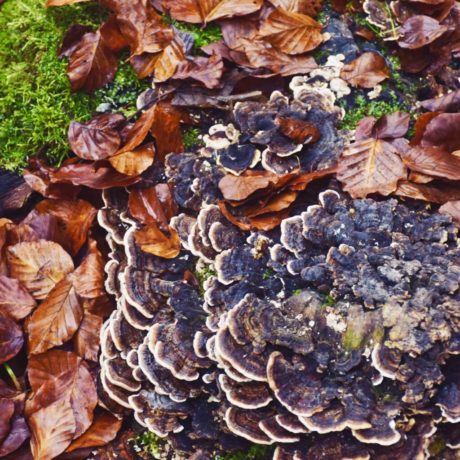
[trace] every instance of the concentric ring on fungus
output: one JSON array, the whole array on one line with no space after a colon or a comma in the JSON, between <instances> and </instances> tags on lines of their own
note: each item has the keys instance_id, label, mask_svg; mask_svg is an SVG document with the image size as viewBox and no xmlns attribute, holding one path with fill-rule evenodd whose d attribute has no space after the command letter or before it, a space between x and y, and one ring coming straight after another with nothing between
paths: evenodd
<instances>
[{"instance_id":1,"label":"concentric ring on fungus","mask_svg":"<svg viewBox=\"0 0 460 460\"><path fill-rule=\"evenodd\" d=\"M182 252L174 259L164 259L142 252L130 235L137 224L129 215L126 204L129 191L121 189L103 193L106 206L99 212L99 221L107 231L112 254L106 268L107 283L119 306L101 330L101 398L113 412L130 408L139 424L170 440L185 457L196 452L215 453L250 442L269 445L274 459L427 459L429 439L436 431L446 432L460 421L460 381L457 369L460 363L460 253L456 229L449 217L430 210L413 209L392 199L380 202L369 199L351 200L335 189L322 192L316 205L296 205L277 231L241 232L219 212L217 183L223 174L217 159L199 154L168 155L165 172L181 211L171 222L182 242ZM190 280L190 272L210 276L199 286ZM250 109L240 106L235 109L249 126ZM239 142L231 129L232 139L219 143L219 150ZM277 99L278 106L290 111L289 101ZM452 436L446 448L458 448L459 443Z\"/></svg>"}]
</instances>

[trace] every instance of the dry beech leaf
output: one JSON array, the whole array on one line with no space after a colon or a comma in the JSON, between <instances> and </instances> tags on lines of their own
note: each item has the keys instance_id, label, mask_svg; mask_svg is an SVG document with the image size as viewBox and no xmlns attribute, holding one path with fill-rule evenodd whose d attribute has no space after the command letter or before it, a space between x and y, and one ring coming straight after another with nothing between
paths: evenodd
<instances>
[{"instance_id":1,"label":"dry beech leaf","mask_svg":"<svg viewBox=\"0 0 460 460\"><path fill-rule=\"evenodd\" d=\"M316 48L322 43L323 38L321 34L322 25L309 16L299 13L285 11L278 9L270 14L262 24L259 30L259 36L266 40L274 46L288 54L301 54Z\"/></svg>"},{"instance_id":2,"label":"dry beech leaf","mask_svg":"<svg viewBox=\"0 0 460 460\"><path fill-rule=\"evenodd\" d=\"M251 66L255 68L261 68L269 70L273 73L283 76L288 76L308 73L317 68L315 60L310 56L290 56L278 50L269 43L258 40L241 40L243 48Z\"/></svg>"},{"instance_id":3,"label":"dry beech leaf","mask_svg":"<svg viewBox=\"0 0 460 460\"><path fill-rule=\"evenodd\" d=\"M50 241L40 240L38 241L19 243L13 246L7 247L7 256L8 264L11 276L19 280L35 299L44 299L53 288L59 282L69 273L73 271L74 267L73 261L69 255L59 244Z\"/></svg>"},{"instance_id":4,"label":"dry beech leaf","mask_svg":"<svg viewBox=\"0 0 460 460\"><path fill-rule=\"evenodd\" d=\"M421 107L432 112L452 112L452 113L460 111L460 89L458 89L446 94L439 97L434 98L425 100L420 103Z\"/></svg>"},{"instance_id":5,"label":"dry beech leaf","mask_svg":"<svg viewBox=\"0 0 460 460\"><path fill-rule=\"evenodd\" d=\"M179 63L173 76L171 77L174 79L187 79L189 78L201 82L206 87L210 89L217 88L220 84L224 69L224 65L221 57L216 54L212 54L210 58L204 57L195 57L192 59L185 60Z\"/></svg>"},{"instance_id":6,"label":"dry beech leaf","mask_svg":"<svg viewBox=\"0 0 460 460\"><path fill-rule=\"evenodd\" d=\"M348 64L344 65L339 76L352 85L364 88L374 88L379 83L389 77L389 71L386 65L385 60L382 56L374 52L366 52Z\"/></svg>"},{"instance_id":7,"label":"dry beech leaf","mask_svg":"<svg viewBox=\"0 0 460 460\"><path fill-rule=\"evenodd\" d=\"M8 434L10 430L10 423L14 413L15 409L15 405L13 400L6 398L0 398L0 409L2 416L0 419L0 445L3 440Z\"/></svg>"},{"instance_id":8,"label":"dry beech leaf","mask_svg":"<svg viewBox=\"0 0 460 460\"><path fill-rule=\"evenodd\" d=\"M77 254L87 239L90 228L97 213L96 209L88 202L84 200L58 200L46 199L38 203L34 210L42 214L54 216L58 221L64 236L59 243L74 256Z\"/></svg>"},{"instance_id":9,"label":"dry beech leaf","mask_svg":"<svg viewBox=\"0 0 460 460\"><path fill-rule=\"evenodd\" d=\"M317 142L321 135L319 129L312 123L286 116L276 116L275 122L279 128L282 134L300 144L306 143L311 144Z\"/></svg>"},{"instance_id":10,"label":"dry beech leaf","mask_svg":"<svg viewBox=\"0 0 460 460\"><path fill-rule=\"evenodd\" d=\"M71 445L67 448L66 452L71 452L77 449L103 446L107 444L115 438L122 425L122 419L119 419L110 413L104 410L100 410L95 414L93 422L89 429L80 437L74 440Z\"/></svg>"},{"instance_id":11,"label":"dry beech leaf","mask_svg":"<svg viewBox=\"0 0 460 460\"><path fill-rule=\"evenodd\" d=\"M118 149L121 143L121 138L118 130L126 121L125 117L121 114L102 114L96 116L86 123L81 123L74 121L71 122L68 132L68 138L70 146L75 154L82 159L93 160L104 159L114 154Z\"/></svg>"},{"instance_id":12,"label":"dry beech leaf","mask_svg":"<svg viewBox=\"0 0 460 460\"><path fill-rule=\"evenodd\" d=\"M105 42L100 31L87 33L83 36L78 45L70 57L67 72L71 85L72 91L81 90L91 92L106 85L108 83L113 80L118 66L118 60L116 55Z\"/></svg>"},{"instance_id":13,"label":"dry beech leaf","mask_svg":"<svg viewBox=\"0 0 460 460\"><path fill-rule=\"evenodd\" d=\"M180 62L185 59L185 47L183 42L177 35L167 47L163 50L155 61L154 66L154 82L164 82L172 78Z\"/></svg>"},{"instance_id":14,"label":"dry beech leaf","mask_svg":"<svg viewBox=\"0 0 460 460\"><path fill-rule=\"evenodd\" d=\"M174 2L161 2L172 17L177 20L192 23L204 23L219 19L228 18L236 16L241 16L249 14L259 10L262 6L264 0L239 0L236 2L233 0L183 0Z\"/></svg>"},{"instance_id":15,"label":"dry beech leaf","mask_svg":"<svg viewBox=\"0 0 460 460\"><path fill-rule=\"evenodd\" d=\"M431 43L446 32L448 30L447 26L441 25L437 20L425 15L417 15L407 19L399 30L399 34L398 45L403 48L414 49L420 48Z\"/></svg>"},{"instance_id":16,"label":"dry beech leaf","mask_svg":"<svg viewBox=\"0 0 460 460\"><path fill-rule=\"evenodd\" d=\"M3 364L13 358L22 348L24 341L23 333L21 327L14 321L8 317L0 314L0 364Z\"/></svg>"},{"instance_id":17,"label":"dry beech leaf","mask_svg":"<svg viewBox=\"0 0 460 460\"><path fill-rule=\"evenodd\" d=\"M31 445L31 449L34 460L50 460L56 457L66 449L72 441L76 427L75 419L72 410L71 404L69 399L60 399L49 405L40 409L28 418L28 423L32 432Z\"/></svg>"},{"instance_id":18,"label":"dry beech leaf","mask_svg":"<svg viewBox=\"0 0 460 460\"><path fill-rule=\"evenodd\" d=\"M10 278L6 276L0 275L0 312L17 321L22 319L29 315L36 305L36 301L32 296L20 283L17 279Z\"/></svg>"},{"instance_id":19,"label":"dry beech leaf","mask_svg":"<svg viewBox=\"0 0 460 460\"><path fill-rule=\"evenodd\" d=\"M439 208L439 212L450 215L452 217L452 221L454 222L457 227L460 227L460 201L458 200L456 201L450 201L444 204Z\"/></svg>"},{"instance_id":20,"label":"dry beech leaf","mask_svg":"<svg viewBox=\"0 0 460 460\"><path fill-rule=\"evenodd\" d=\"M153 122L155 118L155 108L157 107L153 106L148 109L144 111L128 132L126 141L122 147L116 152L117 155L125 152L129 152L133 150L137 147L142 144L148 134Z\"/></svg>"},{"instance_id":21,"label":"dry beech leaf","mask_svg":"<svg viewBox=\"0 0 460 460\"><path fill-rule=\"evenodd\" d=\"M177 213L177 206L175 203L168 184L157 184L156 186L137 190L132 190L129 196L128 206L131 215L143 224L156 224L163 229L167 231L170 219Z\"/></svg>"},{"instance_id":22,"label":"dry beech leaf","mask_svg":"<svg viewBox=\"0 0 460 460\"><path fill-rule=\"evenodd\" d=\"M97 362L100 344L100 331L102 327L103 320L101 316L90 313L85 310L84 315L77 332L74 336L73 342L76 353L84 359Z\"/></svg>"},{"instance_id":23,"label":"dry beech leaf","mask_svg":"<svg viewBox=\"0 0 460 460\"><path fill-rule=\"evenodd\" d=\"M272 5L280 9L290 12L300 13L305 14L311 16L315 16L322 10L323 4L323 0L269 0Z\"/></svg>"},{"instance_id":24,"label":"dry beech leaf","mask_svg":"<svg viewBox=\"0 0 460 460\"><path fill-rule=\"evenodd\" d=\"M157 225L152 223L135 232L134 236L137 244L138 244L142 251L164 258L171 259L176 257L180 252L181 247L180 240L177 233L174 229L170 228L168 234L163 233Z\"/></svg>"},{"instance_id":25,"label":"dry beech leaf","mask_svg":"<svg viewBox=\"0 0 460 460\"><path fill-rule=\"evenodd\" d=\"M272 184L276 184L279 178L276 174L269 172L263 172L262 174L254 175L243 174L239 176L237 176L230 174L225 175L219 182L218 186L223 195L224 199L238 201L244 200L257 190L264 189Z\"/></svg>"},{"instance_id":26,"label":"dry beech leaf","mask_svg":"<svg viewBox=\"0 0 460 460\"><path fill-rule=\"evenodd\" d=\"M83 317L83 310L81 302L71 281L67 277L56 285L46 298L33 313L27 325L29 337L29 350L31 354L41 353L53 347L61 345L70 339L77 330Z\"/></svg>"},{"instance_id":27,"label":"dry beech leaf","mask_svg":"<svg viewBox=\"0 0 460 460\"><path fill-rule=\"evenodd\" d=\"M100 297L105 293L104 288L104 263L102 255L98 249L95 241L90 241L89 246L89 252L80 265L73 273L69 275L69 279L71 280L76 292L80 297L90 299Z\"/></svg>"},{"instance_id":28,"label":"dry beech leaf","mask_svg":"<svg viewBox=\"0 0 460 460\"><path fill-rule=\"evenodd\" d=\"M137 176L141 174L153 164L155 153L154 147L152 143L138 147L131 151L124 152L111 157L109 161L115 170L122 174L129 176Z\"/></svg>"},{"instance_id":29,"label":"dry beech leaf","mask_svg":"<svg viewBox=\"0 0 460 460\"><path fill-rule=\"evenodd\" d=\"M72 414L75 421L74 439L80 436L89 428L93 420L93 415L97 402L97 393L95 383L86 363L75 353L61 350L51 350L44 353L31 356L28 365L28 376L33 392L33 397L27 401L26 410L28 415L43 407L51 404L58 399L66 399L70 400Z\"/></svg>"},{"instance_id":30,"label":"dry beech leaf","mask_svg":"<svg viewBox=\"0 0 460 460\"><path fill-rule=\"evenodd\" d=\"M457 185L447 185L446 183L436 184L432 183L428 184L417 183L406 181L399 181L397 190L394 193L399 196L421 200L433 203L443 204L453 200L460 200L460 187Z\"/></svg>"},{"instance_id":31,"label":"dry beech leaf","mask_svg":"<svg viewBox=\"0 0 460 460\"><path fill-rule=\"evenodd\" d=\"M420 142L422 146L427 146L438 147L450 152L452 152L460 149L460 138L459 134L460 130L460 113L443 113L439 114L429 114L434 116L430 117L427 113L423 119L427 118L427 122L424 127Z\"/></svg>"},{"instance_id":32,"label":"dry beech leaf","mask_svg":"<svg viewBox=\"0 0 460 460\"><path fill-rule=\"evenodd\" d=\"M132 185L141 179L137 176L129 176L118 173L108 162L102 161L91 163L75 163L66 165L61 167L52 173L51 178L52 182L61 186L63 184L83 185L98 190L116 187L120 187Z\"/></svg>"},{"instance_id":33,"label":"dry beech leaf","mask_svg":"<svg viewBox=\"0 0 460 460\"><path fill-rule=\"evenodd\" d=\"M456 180L460 180L460 158L457 156L447 152L441 148L416 146L401 154L404 162L411 170L425 174L445 179Z\"/></svg>"},{"instance_id":34,"label":"dry beech leaf","mask_svg":"<svg viewBox=\"0 0 460 460\"><path fill-rule=\"evenodd\" d=\"M344 151L339 161L338 165L337 178L343 185L345 191L349 192L353 198L362 198L373 193L379 193L383 195L388 195L397 189L398 181L407 178L407 170L399 155L399 151L389 142L379 139L369 139L356 142Z\"/></svg>"}]
</instances>

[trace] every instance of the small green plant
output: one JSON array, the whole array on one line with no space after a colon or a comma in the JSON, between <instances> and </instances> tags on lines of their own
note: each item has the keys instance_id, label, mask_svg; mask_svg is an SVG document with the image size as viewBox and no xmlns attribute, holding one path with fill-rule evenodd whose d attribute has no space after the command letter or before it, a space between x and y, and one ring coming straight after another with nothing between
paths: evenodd
<instances>
[{"instance_id":1,"label":"small green plant","mask_svg":"<svg viewBox=\"0 0 460 460\"><path fill-rule=\"evenodd\" d=\"M239 451L222 455L217 455L214 460L265 460L272 457L270 456L271 449L269 446L257 445L252 445L248 450L244 451Z\"/></svg>"},{"instance_id":2,"label":"small green plant","mask_svg":"<svg viewBox=\"0 0 460 460\"><path fill-rule=\"evenodd\" d=\"M160 458L161 454L163 450L163 444L161 439L153 433L149 431L141 432L138 436L129 440L129 441L133 446L134 450L138 452L143 452L150 455L154 458Z\"/></svg>"},{"instance_id":3,"label":"small green plant","mask_svg":"<svg viewBox=\"0 0 460 460\"><path fill-rule=\"evenodd\" d=\"M171 25L177 29L185 32L191 35L195 41L194 45L195 51L204 46L206 46L221 39L222 39L222 33L220 27L214 24L212 24L202 27L196 25L184 23L176 20L167 15L163 15L163 18L166 23Z\"/></svg>"},{"instance_id":4,"label":"small green plant","mask_svg":"<svg viewBox=\"0 0 460 460\"><path fill-rule=\"evenodd\" d=\"M183 138L184 149L189 150L200 145L202 145L202 141L200 137L201 132L198 128L194 127L188 127L183 133L182 140Z\"/></svg>"},{"instance_id":5,"label":"small green plant","mask_svg":"<svg viewBox=\"0 0 460 460\"><path fill-rule=\"evenodd\" d=\"M330 307L334 305L335 301L331 294L330 293L326 295L324 301L322 305L323 308L328 307Z\"/></svg>"},{"instance_id":6,"label":"small green plant","mask_svg":"<svg viewBox=\"0 0 460 460\"><path fill-rule=\"evenodd\" d=\"M298 295L302 292L302 289L298 288L300 289L297 289L293 290L292 294L293 296Z\"/></svg>"},{"instance_id":7,"label":"small green plant","mask_svg":"<svg viewBox=\"0 0 460 460\"><path fill-rule=\"evenodd\" d=\"M262 275L262 279L265 280L267 280L273 276L274 274L273 269L272 271L269 267L268 269L266 269Z\"/></svg>"},{"instance_id":8,"label":"small green plant","mask_svg":"<svg viewBox=\"0 0 460 460\"><path fill-rule=\"evenodd\" d=\"M205 296L204 295L204 291L205 291L203 286L205 281L212 276L216 276L217 274L211 265L204 265L203 267L198 270L196 270L194 274L199 284L199 292L201 297Z\"/></svg>"}]
</instances>

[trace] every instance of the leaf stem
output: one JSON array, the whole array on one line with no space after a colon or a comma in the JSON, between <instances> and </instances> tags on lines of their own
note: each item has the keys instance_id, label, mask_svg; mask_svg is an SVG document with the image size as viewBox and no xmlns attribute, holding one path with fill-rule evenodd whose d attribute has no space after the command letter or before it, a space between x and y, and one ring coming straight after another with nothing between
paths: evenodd
<instances>
[{"instance_id":1,"label":"leaf stem","mask_svg":"<svg viewBox=\"0 0 460 460\"><path fill-rule=\"evenodd\" d=\"M22 391L21 385L16 376L13 370L9 364L5 363L4 362L4 367L6 371L13 383L17 391Z\"/></svg>"}]
</instances>

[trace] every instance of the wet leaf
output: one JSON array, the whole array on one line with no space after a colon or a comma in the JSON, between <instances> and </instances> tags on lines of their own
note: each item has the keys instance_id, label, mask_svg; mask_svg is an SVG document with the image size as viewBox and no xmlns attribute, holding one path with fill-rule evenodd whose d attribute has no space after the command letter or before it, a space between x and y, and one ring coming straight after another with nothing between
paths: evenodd
<instances>
[{"instance_id":1,"label":"wet leaf","mask_svg":"<svg viewBox=\"0 0 460 460\"><path fill-rule=\"evenodd\" d=\"M457 227L460 227L460 201L456 200L458 201L450 201L444 204L439 208L439 212L442 213L446 214L451 216L453 221Z\"/></svg>"},{"instance_id":2,"label":"wet leaf","mask_svg":"<svg viewBox=\"0 0 460 460\"><path fill-rule=\"evenodd\" d=\"M0 445L8 434L11 428L11 420L13 416L15 410L15 406L14 401L7 398L0 398L0 413L3 415L0 418Z\"/></svg>"},{"instance_id":3,"label":"wet leaf","mask_svg":"<svg viewBox=\"0 0 460 460\"><path fill-rule=\"evenodd\" d=\"M143 224L157 224L162 229L167 231L170 219L177 213L177 206L174 201L168 184L160 184L146 189L132 190L129 196L128 208L133 217Z\"/></svg>"},{"instance_id":4,"label":"wet leaf","mask_svg":"<svg viewBox=\"0 0 460 460\"><path fill-rule=\"evenodd\" d=\"M177 35L171 42L158 56L155 60L153 68L154 70L154 82L164 82L173 77L180 62L182 62L185 58L185 47L183 42Z\"/></svg>"},{"instance_id":5,"label":"wet leaf","mask_svg":"<svg viewBox=\"0 0 460 460\"><path fill-rule=\"evenodd\" d=\"M276 174L265 171L258 174L252 174L244 173L240 176L236 176L232 174L225 175L219 182L218 186L223 195L224 199L229 200L241 201L247 198L257 190L264 189L270 185L278 182L279 178Z\"/></svg>"},{"instance_id":6,"label":"wet leaf","mask_svg":"<svg viewBox=\"0 0 460 460\"><path fill-rule=\"evenodd\" d=\"M390 143L383 140L373 138L356 142L344 151L339 161L338 165L337 178L343 185L344 190L350 193L353 198L361 198L373 193L379 193L383 195L388 195L396 190L398 181L407 178L407 170L399 155L400 152Z\"/></svg>"},{"instance_id":7,"label":"wet leaf","mask_svg":"<svg viewBox=\"0 0 460 460\"><path fill-rule=\"evenodd\" d=\"M81 90L91 92L106 85L108 83L113 80L118 66L118 60L116 55L105 42L100 31L87 33L83 36L78 45L70 56L67 71L71 85L72 91Z\"/></svg>"},{"instance_id":8,"label":"wet leaf","mask_svg":"<svg viewBox=\"0 0 460 460\"><path fill-rule=\"evenodd\" d=\"M75 121L71 122L68 132L68 138L70 146L75 154L83 159L92 160L97 160L106 158L112 156L118 149L121 143L121 138L118 130L126 121L125 117L121 114L103 114L96 116L86 123L80 123Z\"/></svg>"},{"instance_id":9,"label":"wet leaf","mask_svg":"<svg viewBox=\"0 0 460 460\"><path fill-rule=\"evenodd\" d=\"M104 288L104 263L102 255L98 249L95 241L90 241L89 246L89 252L83 260L79 267L71 274L70 273L69 278L72 282L76 292L81 298L96 298L101 296L105 293Z\"/></svg>"},{"instance_id":10,"label":"wet leaf","mask_svg":"<svg viewBox=\"0 0 460 460\"><path fill-rule=\"evenodd\" d=\"M122 425L122 420L115 417L115 416L104 410L100 410L95 415L93 423L87 431L82 436L78 438L67 448L66 452L71 452L77 449L91 447L104 446L115 438Z\"/></svg>"},{"instance_id":11,"label":"wet leaf","mask_svg":"<svg viewBox=\"0 0 460 460\"><path fill-rule=\"evenodd\" d=\"M100 345L100 332L103 322L103 320L101 316L93 314L85 310L84 315L77 332L74 337L73 344L74 342L74 347L79 356L87 360L97 362Z\"/></svg>"},{"instance_id":12,"label":"wet leaf","mask_svg":"<svg viewBox=\"0 0 460 460\"><path fill-rule=\"evenodd\" d=\"M460 200L460 187L457 185L451 185L444 183L440 183L436 184L432 183L428 184L417 183L406 181L399 181L397 190L394 193L399 196L432 202L433 203L443 204L452 200Z\"/></svg>"},{"instance_id":13,"label":"wet leaf","mask_svg":"<svg viewBox=\"0 0 460 460\"><path fill-rule=\"evenodd\" d=\"M204 23L219 19L228 18L236 16L241 16L249 14L259 10L262 6L264 0L238 0L238 2L231 0L183 0L175 2L161 2L172 17L177 20L193 23Z\"/></svg>"},{"instance_id":14,"label":"wet leaf","mask_svg":"<svg viewBox=\"0 0 460 460\"><path fill-rule=\"evenodd\" d=\"M448 30L446 26L442 25L435 19L428 16L421 15L417 15L407 19L399 30L399 36L398 43L401 48L415 49L420 48L432 42L442 35Z\"/></svg>"},{"instance_id":15,"label":"wet leaf","mask_svg":"<svg viewBox=\"0 0 460 460\"><path fill-rule=\"evenodd\" d=\"M11 359L19 352L23 345L24 341L23 333L21 327L14 321L8 317L0 314L0 364L3 364Z\"/></svg>"},{"instance_id":16,"label":"wet leaf","mask_svg":"<svg viewBox=\"0 0 460 460\"><path fill-rule=\"evenodd\" d=\"M29 360L28 375L31 386L34 393L32 398L27 403L26 411L28 415L43 407L47 406L60 399L69 400L72 413L75 423L73 438L81 436L90 426L93 420L93 413L97 403L97 394L95 384L86 364L76 353L59 350L52 350L41 354L31 356Z\"/></svg>"},{"instance_id":17,"label":"wet leaf","mask_svg":"<svg viewBox=\"0 0 460 460\"><path fill-rule=\"evenodd\" d=\"M364 88L372 88L384 80L389 77L389 71L386 65L385 60L382 56L374 52L366 52L348 64L344 65L339 76L352 85Z\"/></svg>"},{"instance_id":18,"label":"wet leaf","mask_svg":"<svg viewBox=\"0 0 460 460\"><path fill-rule=\"evenodd\" d=\"M88 26L84 26L80 24L73 24L67 31L64 36L61 47L58 52L58 58L68 57L74 52L84 34L92 32L92 28Z\"/></svg>"},{"instance_id":19,"label":"wet leaf","mask_svg":"<svg viewBox=\"0 0 460 460\"><path fill-rule=\"evenodd\" d=\"M24 418L20 413L16 413L16 410L14 415L11 421L11 428L8 434L1 444L0 447L0 457L3 457L14 452L22 445L24 441L30 437L30 432L27 424Z\"/></svg>"},{"instance_id":20,"label":"wet leaf","mask_svg":"<svg viewBox=\"0 0 460 460\"><path fill-rule=\"evenodd\" d=\"M152 143L135 148L134 150L121 153L111 157L109 161L115 170L122 174L129 176L137 176L141 174L153 164L155 153L154 147Z\"/></svg>"},{"instance_id":21,"label":"wet leaf","mask_svg":"<svg viewBox=\"0 0 460 460\"><path fill-rule=\"evenodd\" d=\"M28 420L29 425L32 432L31 445L32 453L34 460L50 460L56 457L63 452L70 444L73 438L76 427L75 419L72 410L71 404L69 399L60 399L49 405L40 409L31 415Z\"/></svg>"},{"instance_id":22,"label":"wet leaf","mask_svg":"<svg viewBox=\"0 0 460 460\"><path fill-rule=\"evenodd\" d=\"M41 353L55 346L61 345L70 339L77 330L83 317L83 311L81 302L71 281L67 277L56 285L46 298L33 313L27 325L29 337L28 344L30 353L33 354Z\"/></svg>"},{"instance_id":23,"label":"wet leaf","mask_svg":"<svg viewBox=\"0 0 460 460\"><path fill-rule=\"evenodd\" d=\"M53 288L59 282L69 273L73 271L74 267L72 259L59 244L49 241L39 240L39 241L19 243L13 246L7 247L7 256L8 264L11 276L19 280L35 299L44 299Z\"/></svg>"},{"instance_id":24,"label":"wet leaf","mask_svg":"<svg viewBox=\"0 0 460 460\"><path fill-rule=\"evenodd\" d=\"M202 57L196 57L179 63L172 78L175 79L187 79L189 78L200 82L204 84L204 86L210 89L218 87L220 83L224 69L224 65L221 57L214 53L210 58Z\"/></svg>"},{"instance_id":25,"label":"wet leaf","mask_svg":"<svg viewBox=\"0 0 460 460\"><path fill-rule=\"evenodd\" d=\"M36 305L36 301L26 289L21 284L17 279L10 278L6 276L0 275L0 313L18 321L29 315Z\"/></svg>"},{"instance_id":26,"label":"wet leaf","mask_svg":"<svg viewBox=\"0 0 460 460\"><path fill-rule=\"evenodd\" d=\"M170 227L168 234L162 232L158 226L152 223L139 230L136 231L134 235L136 243L138 244L142 251L164 258L171 259L177 256L180 252L181 247L179 238L176 231Z\"/></svg>"},{"instance_id":27,"label":"wet leaf","mask_svg":"<svg viewBox=\"0 0 460 460\"><path fill-rule=\"evenodd\" d=\"M267 41L285 53L290 54L301 54L316 48L322 43L323 38L321 34L321 25L309 16L304 14L277 9L272 12L263 22L259 31L259 36Z\"/></svg>"},{"instance_id":28,"label":"wet leaf","mask_svg":"<svg viewBox=\"0 0 460 460\"><path fill-rule=\"evenodd\" d=\"M460 113L442 113L431 118L428 117L428 122L425 126L421 137L420 144L423 146L438 147L447 151L452 152L460 149L460 138L459 134L460 130Z\"/></svg>"},{"instance_id":29,"label":"wet leaf","mask_svg":"<svg viewBox=\"0 0 460 460\"><path fill-rule=\"evenodd\" d=\"M60 225L60 230L63 235L59 241L65 249L75 256L79 251L87 239L90 228L96 216L97 211L91 204L84 200L56 200L46 199L38 203L34 210L42 214L54 216L58 221Z\"/></svg>"},{"instance_id":30,"label":"wet leaf","mask_svg":"<svg viewBox=\"0 0 460 460\"><path fill-rule=\"evenodd\" d=\"M297 119L284 116L277 116L275 122L279 127L281 132L287 137L299 144L307 143L310 144L317 142L320 137L320 130L312 123Z\"/></svg>"},{"instance_id":31,"label":"wet leaf","mask_svg":"<svg viewBox=\"0 0 460 460\"><path fill-rule=\"evenodd\" d=\"M137 147L142 144L148 134L153 122L155 118L155 111L156 107L153 106L146 110L145 110L134 124L128 131L126 140L124 144L116 153L119 154L132 151Z\"/></svg>"}]
</instances>

